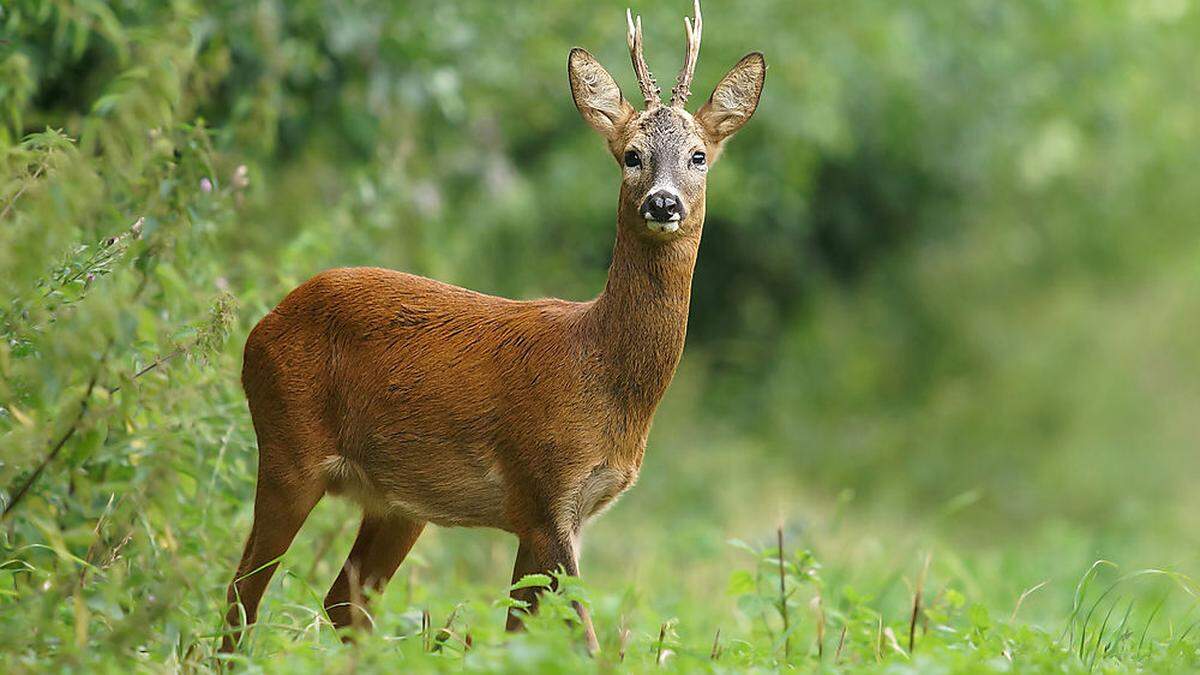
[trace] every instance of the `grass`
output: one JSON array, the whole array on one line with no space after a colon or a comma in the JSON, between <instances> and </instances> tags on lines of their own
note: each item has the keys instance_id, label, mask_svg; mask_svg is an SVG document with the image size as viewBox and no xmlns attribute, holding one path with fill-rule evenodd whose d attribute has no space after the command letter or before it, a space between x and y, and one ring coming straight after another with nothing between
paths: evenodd
<instances>
[{"instance_id":1,"label":"grass","mask_svg":"<svg viewBox=\"0 0 1200 675\"><path fill-rule=\"evenodd\" d=\"M900 525L865 513L845 498L784 506L772 481L724 484L708 506L659 498L662 486L675 480L681 493L735 455L714 450L703 464L670 476L670 458L652 454L643 484L589 531L584 554L584 580L564 578L522 635L502 631L513 546L508 536L491 531L429 529L370 613L374 631L344 645L321 610L321 599L352 539L357 515L349 503L329 499L319 507L282 563L265 599L258 625L249 631L238 654L219 657L223 590L249 524L250 448L235 427L228 427L220 445L197 456L210 472L180 504L178 519L145 512L120 525L128 499L114 493L86 532L55 532L52 524L40 523L47 543L15 548L5 534L6 560L0 566L0 601L5 607L7 631L24 620L28 632L4 636L6 672L88 671L213 672L229 666L240 672L458 671L487 672L731 672L788 670L834 672L1107 672L1185 670L1200 666L1195 584L1183 574L1157 569L1129 569L1114 562L1079 558L1090 546L1085 532L1050 526L1027 537L1022 547L973 547L931 535L912 519ZM577 598L591 607L603 649L599 657L588 657L569 602ZM742 511L721 510L724 500L741 501ZM529 577L525 585L548 585L549 577ZM89 539L84 556L70 553Z\"/></svg>"},{"instance_id":2,"label":"grass","mask_svg":"<svg viewBox=\"0 0 1200 675\"><path fill-rule=\"evenodd\" d=\"M1125 573L1108 561L1097 561L1074 583L1069 605L1053 610L1072 585L1069 579L1041 582L1023 592L1006 608L999 592L970 597L963 588L998 580L954 578L953 565L935 565L933 552L889 568L831 571L809 549L755 545L733 540L730 548L740 553L721 591L664 603L637 585L616 586L617 593L596 593L618 576L606 572L596 587L569 580L561 594L550 599L527 635L507 636L499 632L502 591L486 589L465 573L456 582L474 592L451 605L431 591L414 588L416 574L437 576L442 566L425 559L379 606L375 633L351 646L337 644L331 627L299 598L277 608L252 640L245 662L251 665L281 657L304 664L310 650L349 665L405 663L405 669L504 671L646 670L709 671L793 668L815 670L926 672L930 668L964 671L1049 670L1057 672L1107 672L1194 664L1196 645L1188 618L1196 588L1187 577L1149 568ZM581 598L595 610L604 650L595 660L584 656L568 603ZM317 600L321 589L291 574L273 591ZM1033 620L1020 611L1037 591L1047 596ZM445 582L427 580L429 584L454 594ZM549 583L544 579L526 579L524 585ZM776 530L776 541L784 541L783 527ZM907 597L911 613L897 601Z\"/></svg>"}]
</instances>

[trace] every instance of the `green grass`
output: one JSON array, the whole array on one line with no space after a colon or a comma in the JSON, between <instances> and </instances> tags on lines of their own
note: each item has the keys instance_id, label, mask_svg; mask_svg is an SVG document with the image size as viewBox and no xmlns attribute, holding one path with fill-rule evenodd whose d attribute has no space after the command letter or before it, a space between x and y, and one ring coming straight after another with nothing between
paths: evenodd
<instances>
[{"instance_id":1,"label":"green grass","mask_svg":"<svg viewBox=\"0 0 1200 675\"><path fill-rule=\"evenodd\" d=\"M45 543L21 545L8 529L0 575L5 666L8 672L126 672L132 663L145 672L212 672L227 658L245 672L442 671L514 672L673 671L1038 672L1182 671L1200 667L1195 586L1184 574L1087 559L1092 544L1085 532L1053 524L1000 546L965 546L931 535L929 524L864 515L851 498L797 500L782 481L736 478L716 487L713 477L726 462L745 461L751 477L769 465L735 450L708 447L701 463L673 468L674 442L653 445L642 483L587 532L581 581L563 579L561 595L550 595L524 635L507 635L501 630L515 541L498 531L429 529L372 610L373 632L344 645L321 612L320 601L349 548L358 516L349 502L328 499L313 513L269 588L259 620L235 656L217 656L225 587L249 525L252 452L239 422L217 444L179 462L185 481L154 496L160 507L146 513L128 512L130 500L115 494L95 518L67 531L38 518L31 523ZM597 658L587 657L568 600L583 599L592 609L603 649ZM679 498L693 490L708 490L708 501Z\"/></svg>"}]
</instances>

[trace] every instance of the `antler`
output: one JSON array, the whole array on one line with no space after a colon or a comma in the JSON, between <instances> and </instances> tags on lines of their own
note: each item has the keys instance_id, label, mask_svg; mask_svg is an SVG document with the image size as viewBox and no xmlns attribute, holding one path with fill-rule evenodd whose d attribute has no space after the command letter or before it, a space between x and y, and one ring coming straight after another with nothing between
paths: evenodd
<instances>
[{"instance_id":1,"label":"antler","mask_svg":"<svg viewBox=\"0 0 1200 675\"><path fill-rule=\"evenodd\" d=\"M678 76L676 85L672 88L671 107L684 107L691 92L690 88L699 53L702 31L702 19L700 7L700 0L694 0L694 20L684 17L687 42L683 66Z\"/></svg>"},{"instance_id":2,"label":"antler","mask_svg":"<svg viewBox=\"0 0 1200 675\"><path fill-rule=\"evenodd\" d=\"M647 109L661 106L661 91L657 84L646 63L643 52L643 43L641 17L637 16L636 23L630 11L627 8L627 40L631 56L632 63L638 82L639 87L644 97Z\"/></svg>"}]
</instances>

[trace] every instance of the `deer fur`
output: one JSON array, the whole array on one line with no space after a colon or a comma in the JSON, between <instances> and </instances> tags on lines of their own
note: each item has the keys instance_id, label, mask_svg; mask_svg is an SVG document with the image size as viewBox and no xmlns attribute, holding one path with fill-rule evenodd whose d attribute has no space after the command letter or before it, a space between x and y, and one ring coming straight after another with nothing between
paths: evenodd
<instances>
[{"instance_id":1,"label":"deer fur","mask_svg":"<svg viewBox=\"0 0 1200 675\"><path fill-rule=\"evenodd\" d=\"M567 61L573 96L585 120L604 136L617 163L634 147L646 156L642 167L623 167L614 250L606 287L594 301L575 302L553 299L517 301L486 295L414 275L379 268L347 268L324 271L295 289L253 329L246 341L242 379L260 449L253 528L228 595L230 629L223 648L232 649L243 626L254 621L259 600L281 556L314 505L326 493L343 495L361 505L364 515L357 540L324 604L335 626L366 623L362 588L381 591L426 524L497 528L516 534L520 542L513 578L559 569L577 575L581 527L636 482L655 409L670 383L684 347L692 277L704 219L706 166L696 166L696 152L715 159L723 142L754 113L766 68L760 54L747 56L723 81L695 118L679 107L650 106L640 114L624 99L612 77L587 52L575 48ZM682 197L686 215L671 232L643 216L641 202L652 186L665 182ZM585 610L578 606L591 650L598 644ZM537 592L522 588L512 595L535 608ZM521 615L513 612L508 627L519 628Z\"/></svg>"}]
</instances>

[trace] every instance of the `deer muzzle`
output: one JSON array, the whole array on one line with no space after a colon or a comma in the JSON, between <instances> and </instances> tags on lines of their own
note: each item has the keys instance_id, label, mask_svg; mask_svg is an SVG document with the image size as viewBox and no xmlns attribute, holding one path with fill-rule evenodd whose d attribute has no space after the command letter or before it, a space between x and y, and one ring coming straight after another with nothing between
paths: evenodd
<instances>
[{"instance_id":1,"label":"deer muzzle","mask_svg":"<svg viewBox=\"0 0 1200 675\"><path fill-rule=\"evenodd\" d=\"M663 189L651 192L644 201L639 210L651 228L655 230L672 231L678 228L678 224L687 214L681 197L672 191Z\"/></svg>"}]
</instances>

